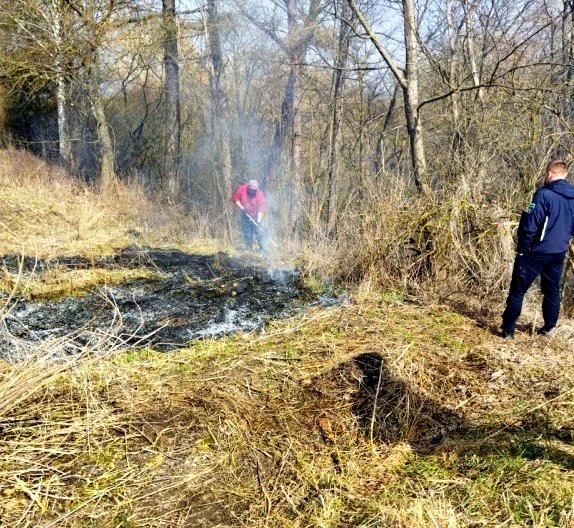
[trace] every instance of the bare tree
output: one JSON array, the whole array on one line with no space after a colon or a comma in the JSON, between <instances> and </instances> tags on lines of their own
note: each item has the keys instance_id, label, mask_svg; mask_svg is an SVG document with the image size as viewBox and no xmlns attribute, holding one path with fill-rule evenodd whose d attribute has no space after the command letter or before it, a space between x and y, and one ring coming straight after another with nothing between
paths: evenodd
<instances>
[{"instance_id":1,"label":"bare tree","mask_svg":"<svg viewBox=\"0 0 574 528\"><path fill-rule=\"evenodd\" d=\"M12 4L3 6L3 21L9 20L17 29L16 36L17 53L4 55L3 60L16 87L21 83L28 84L28 79L33 78L39 87L49 88L54 85L57 104L59 147L61 155L67 162L71 162L72 152L68 131L69 123L67 112L69 94L72 89L82 92L88 98L90 113L95 123L99 152L99 180L102 185L107 185L115 181L115 156L114 145L105 109L106 103L103 88L105 77L102 70L104 49L109 43L111 33L118 28L118 22L126 16L133 4L130 0L84 0L44 0L34 3L18 0Z\"/></svg>"},{"instance_id":2,"label":"bare tree","mask_svg":"<svg viewBox=\"0 0 574 528\"><path fill-rule=\"evenodd\" d=\"M403 92L406 123L410 146L411 161L413 167L415 184L420 193L430 194L430 188L427 177L427 167L419 102L418 47L418 34L414 0L402 0L405 53L405 67L401 68L380 40L362 11L354 0L348 0L350 7L384 61L392 72L397 82L401 87Z\"/></svg>"},{"instance_id":3,"label":"bare tree","mask_svg":"<svg viewBox=\"0 0 574 528\"><path fill-rule=\"evenodd\" d=\"M376 178L384 172L385 168L385 138L388 132L389 127L395 111L400 90L399 84L395 84L395 86L385 114L385 118L377 139L374 163L374 174Z\"/></svg>"},{"instance_id":4,"label":"bare tree","mask_svg":"<svg viewBox=\"0 0 574 528\"><path fill-rule=\"evenodd\" d=\"M210 79L211 103L211 134L214 148L215 162L215 175L218 197L218 209L223 212L227 232L230 233L231 227L231 220L229 214L229 209L226 205L232 192L232 173L229 128L229 118L226 97L223 86L224 63L221 40L221 18L219 12L219 0L207 0L207 17L206 30L211 62Z\"/></svg>"},{"instance_id":5,"label":"bare tree","mask_svg":"<svg viewBox=\"0 0 574 528\"><path fill-rule=\"evenodd\" d=\"M76 27L82 36L85 49L83 56L85 79L85 84L93 116L95 120L100 152L100 173L99 182L101 186L105 187L113 184L116 178L115 169L115 151L111 133L105 110L105 100L102 91L102 85L101 56L104 43L113 23L113 19L118 5L112 0L108 0L103 6L98 2L81 2L77 0L66 0L72 10L78 15Z\"/></svg>"},{"instance_id":6,"label":"bare tree","mask_svg":"<svg viewBox=\"0 0 574 528\"><path fill-rule=\"evenodd\" d=\"M341 143L341 122L343 114L343 92L345 81L345 71L348 63L349 53L349 41L351 30L350 10L346 0L339 0L339 29L338 44L333 73L332 104L330 126L330 134L327 167L327 196L324 208L324 221L328 231L332 231L334 221L333 212L334 205L333 201L336 182L339 171Z\"/></svg>"},{"instance_id":7,"label":"bare tree","mask_svg":"<svg viewBox=\"0 0 574 528\"><path fill-rule=\"evenodd\" d=\"M285 35L281 36L276 27L259 20L255 16L243 9L243 14L258 28L271 38L272 40L286 56L289 70L281 104L280 116L276 124L273 142L268 159L267 165L266 184L272 182L275 177L281 153L287 138L290 138L290 163L292 187L293 191L290 195L290 217L295 223L298 218L298 210L303 200L302 147L302 137L303 129L301 111L302 96L301 71L308 48L314 36L319 15L321 11L321 0L310 0L305 13L301 14L301 8L299 0L281 0L286 13L287 29Z\"/></svg>"},{"instance_id":8,"label":"bare tree","mask_svg":"<svg viewBox=\"0 0 574 528\"><path fill-rule=\"evenodd\" d=\"M162 0L163 24L164 38L163 42L164 48L164 64L165 122L165 136L166 146L165 151L164 176L165 188L172 199L176 196L180 189L181 128L181 113L179 64L178 27L175 0Z\"/></svg>"},{"instance_id":9,"label":"bare tree","mask_svg":"<svg viewBox=\"0 0 574 528\"><path fill-rule=\"evenodd\" d=\"M26 89L31 92L44 90L52 84L56 87L55 92L58 121L58 151L61 158L68 166L71 162L71 146L68 131L68 90L71 71L71 56L75 39L70 26L70 11L63 0L46 0L40 3L31 3L18 0L0 7L0 25L10 36L6 51L1 58L4 75L8 78L13 92Z\"/></svg>"}]
</instances>

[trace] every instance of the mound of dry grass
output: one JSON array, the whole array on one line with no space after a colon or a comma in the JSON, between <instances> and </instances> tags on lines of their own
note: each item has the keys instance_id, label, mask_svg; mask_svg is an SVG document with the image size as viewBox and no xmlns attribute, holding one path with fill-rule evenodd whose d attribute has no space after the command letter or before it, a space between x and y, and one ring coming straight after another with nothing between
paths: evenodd
<instances>
[{"instance_id":1,"label":"mound of dry grass","mask_svg":"<svg viewBox=\"0 0 574 528\"><path fill-rule=\"evenodd\" d=\"M132 244L143 244L161 246L178 244L198 249L206 247L212 250L216 247L213 241L206 240L202 235L205 231L199 223L184 213L180 207L168 205L160 199L151 202L142 188L135 183L119 183L103 190L98 190L71 178L60 168L42 161L27 152L15 150L0 150L0 199L2 203L0 214L0 241L3 253L20 253L31 256L49 257L67 255L96 255L113 252L117 248Z\"/></svg>"},{"instance_id":2,"label":"mound of dry grass","mask_svg":"<svg viewBox=\"0 0 574 528\"><path fill-rule=\"evenodd\" d=\"M419 306L369 294L370 301L358 301L341 308L318 310L271 326L264 334L197 342L185 350L166 355L148 351L131 351L100 358L88 357L44 371L41 382L22 386L21 394L0 414L0 517L4 526L69 527L238 527L314 527L559 526L573 526L574 457L572 416L574 360L568 335L550 339L522 336L514 342L502 341L464 317L439 306ZM36 365L5 366L0 378L0 395L17 376L24 380Z\"/></svg>"}]
</instances>

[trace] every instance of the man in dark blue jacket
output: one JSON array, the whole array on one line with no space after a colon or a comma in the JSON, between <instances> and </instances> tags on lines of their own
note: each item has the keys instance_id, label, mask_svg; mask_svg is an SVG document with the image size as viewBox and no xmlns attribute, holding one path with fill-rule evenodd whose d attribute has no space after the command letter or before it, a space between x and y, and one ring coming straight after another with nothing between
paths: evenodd
<instances>
[{"instance_id":1,"label":"man in dark blue jacket","mask_svg":"<svg viewBox=\"0 0 574 528\"><path fill-rule=\"evenodd\" d=\"M520 315L525 294L538 275L541 277L541 289L543 296L542 308L544 324L536 333L543 335L547 334L556 326L560 308L560 283L565 256L569 245L570 237L574 235L574 186L567 182L568 170L565 161L553 161L547 166L544 184L535 194L526 211L522 213L518 231L518 240L512 278L505 310L502 316L502 337L513 338L516 321Z\"/></svg>"}]
</instances>

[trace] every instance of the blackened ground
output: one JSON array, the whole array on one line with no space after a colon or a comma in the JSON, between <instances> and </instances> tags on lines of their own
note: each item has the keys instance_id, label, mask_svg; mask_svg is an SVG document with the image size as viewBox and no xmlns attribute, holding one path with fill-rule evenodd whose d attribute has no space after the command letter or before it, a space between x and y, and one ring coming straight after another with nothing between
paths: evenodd
<instances>
[{"instance_id":1,"label":"blackened ground","mask_svg":"<svg viewBox=\"0 0 574 528\"><path fill-rule=\"evenodd\" d=\"M268 268L263 260L234 258L222 253L211 255L195 255L176 250L145 249L129 247L115 255L90 259L75 257L41 260L8 256L3 259L3 267L15 274L21 266L25 273L41 273L55 267L59 269L127 269L142 268L158 271L158 278L135 279L112 287L101 287L80 298L64 298L54 302L32 302L22 298L14 299L4 319L4 328L0 335L0 358L16 359L26 354L33 344L53 337L74 336L74 349L108 334L118 343L127 345L148 346L163 350L179 347L196 338L214 337L238 330L255 330L261 328L269 318L282 316L294 311L297 301L310 299L300 284L298 273L291 269Z\"/></svg>"}]
</instances>

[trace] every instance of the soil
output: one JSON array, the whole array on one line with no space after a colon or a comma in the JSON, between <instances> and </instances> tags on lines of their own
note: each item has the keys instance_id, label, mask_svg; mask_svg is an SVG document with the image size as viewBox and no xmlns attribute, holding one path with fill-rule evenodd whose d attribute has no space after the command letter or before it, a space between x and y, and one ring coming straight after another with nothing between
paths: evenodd
<instances>
[{"instance_id":1,"label":"soil","mask_svg":"<svg viewBox=\"0 0 574 528\"><path fill-rule=\"evenodd\" d=\"M22 298L13 299L5 316L4 327L0 333L0 357L11 360L24 356L40 342L68 336L66 352L70 353L105 336L120 345L150 347L164 351L183 346L194 339L217 337L231 332L261 329L268 319L288 315L304 302L312 302L312 298L301 285L299 274L294 269L269 267L263 259L234 258L223 253L208 255L188 254L178 250L129 247L114 255L94 258L70 257L42 260L9 256L3 257L3 268L15 274L21 265L25 274L45 272L56 267L61 270L143 268L158 272L157 278L134 279L118 285L100 287L79 298L67 297L51 302L35 302Z\"/></svg>"}]
</instances>

